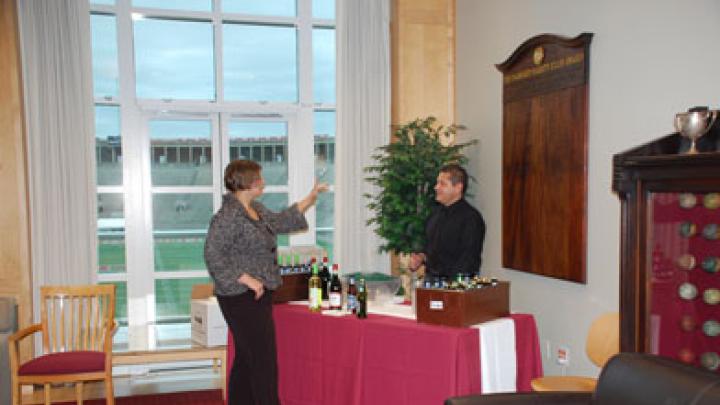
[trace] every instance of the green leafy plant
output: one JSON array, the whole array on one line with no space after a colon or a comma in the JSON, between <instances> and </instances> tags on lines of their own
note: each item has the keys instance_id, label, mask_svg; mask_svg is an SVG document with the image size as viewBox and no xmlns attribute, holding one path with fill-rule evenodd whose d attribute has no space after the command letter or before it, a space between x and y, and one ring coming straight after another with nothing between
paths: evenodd
<instances>
[{"instance_id":1,"label":"green leafy plant","mask_svg":"<svg viewBox=\"0 0 720 405\"><path fill-rule=\"evenodd\" d=\"M369 175L366 180L380 189L378 195L364 194L370 201L367 206L373 211L374 217L367 222L386 243L380 246L380 251L388 251L399 254L421 251L425 243L424 225L435 204L434 186L441 166L451 163L465 164L468 160L460 151L476 141L458 144L450 142L461 127L454 125L448 126L436 125L436 117L429 117L422 119L417 119L396 128L394 134L394 142L378 148L376 153L372 157L377 163L364 169Z\"/></svg>"}]
</instances>

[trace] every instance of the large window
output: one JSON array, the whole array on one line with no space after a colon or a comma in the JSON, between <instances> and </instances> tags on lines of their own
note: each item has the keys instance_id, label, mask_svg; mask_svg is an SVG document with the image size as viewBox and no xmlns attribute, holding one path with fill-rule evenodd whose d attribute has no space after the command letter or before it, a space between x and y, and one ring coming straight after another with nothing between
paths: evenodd
<instances>
[{"instance_id":1,"label":"large window","mask_svg":"<svg viewBox=\"0 0 720 405\"><path fill-rule=\"evenodd\" d=\"M210 217L221 205L223 190L222 171L229 160L250 159L261 163L267 187L260 201L272 210L280 210L307 194L316 178L334 184L335 166L335 0L91 0L92 54L96 125L98 282L118 285L117 317L121 327L114 340L117 347L141 348L189 342L189 297L193 284L209 282L203 258L203 247ZM309 232L278 238L280 246L318 244L332 256L334 228L334 191L319 198L316 208L308 212Z\"/></svg>"}]
</instances>

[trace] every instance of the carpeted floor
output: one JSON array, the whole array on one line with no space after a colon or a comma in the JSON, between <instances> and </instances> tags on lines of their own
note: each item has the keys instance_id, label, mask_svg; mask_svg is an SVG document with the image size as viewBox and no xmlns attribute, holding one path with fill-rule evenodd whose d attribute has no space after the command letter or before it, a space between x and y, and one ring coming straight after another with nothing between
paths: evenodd
<instances>
[{"instance_id":1,"label":"carpeted floor","mask_svg":"<svg viewBox=\"0 0 720 405\"><path fill-rule=\"evenodd\" d=\"M223 405L222 390L214 389L216 390L209 390L182 392L148 395L115 398L115 405ZM103 405L106 403L104 399L97 399L82 402L87 405ZM74 405L76 402L64 402L53 405Z\"/></svg>"}]
</instances>

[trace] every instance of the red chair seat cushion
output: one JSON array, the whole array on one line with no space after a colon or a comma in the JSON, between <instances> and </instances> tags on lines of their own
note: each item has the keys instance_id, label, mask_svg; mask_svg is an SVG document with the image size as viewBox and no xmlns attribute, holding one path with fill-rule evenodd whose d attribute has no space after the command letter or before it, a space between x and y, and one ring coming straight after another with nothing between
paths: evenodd
<instances>
[{"instance_id":1,"label":"red chair seat cushion","mask_svg":"<svg viewBox=\"0 0 720 405\"><path fill-rule=\"evenodd\" d=\"M105 353L96 351L74 351L72 352L53 353L40 356L23 364L18 371L18 375L42 375L65 374L105 371Z\"/></svg>"}]
</instances>

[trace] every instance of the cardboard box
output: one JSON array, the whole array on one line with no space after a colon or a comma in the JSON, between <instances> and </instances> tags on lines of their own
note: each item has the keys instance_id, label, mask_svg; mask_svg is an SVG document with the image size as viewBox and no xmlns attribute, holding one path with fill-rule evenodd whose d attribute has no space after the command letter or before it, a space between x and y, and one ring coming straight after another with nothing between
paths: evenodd
<instances>
[{"instance_id":1,"label":"cardboard box","mask_svg":"<svg viewBox=\"0 0 720 405\"><path fill-rule=\"evenodd\" d=\"M191 340L195 343L205 346L227 345L227 336L228 330L227 325L220 310L217 300L213 298L207 298L203 299L193 299L191 302Z\"/></svg>"},{"instance_id":2,"label":"cardboard box","mask_svg":"<svg viewBox=\"0 0 720 405\"><path fill-rule=\"evenodd\" d=\"M509 315L509 282L500 282L495 286L489 286L477 289L461 290L450 290L417 288L416 293L416 313L417 321L425 323L459 327L473 325Z\"/></svg>"}]
</instances>

